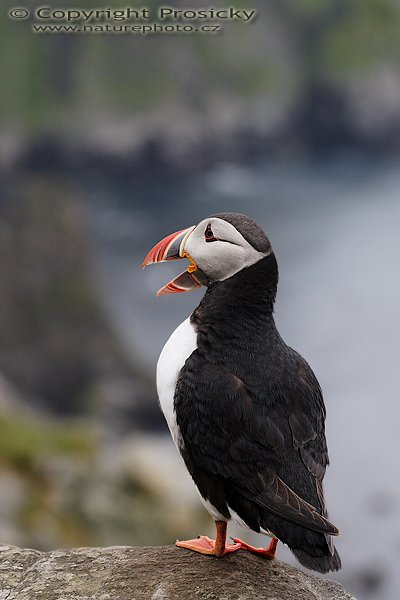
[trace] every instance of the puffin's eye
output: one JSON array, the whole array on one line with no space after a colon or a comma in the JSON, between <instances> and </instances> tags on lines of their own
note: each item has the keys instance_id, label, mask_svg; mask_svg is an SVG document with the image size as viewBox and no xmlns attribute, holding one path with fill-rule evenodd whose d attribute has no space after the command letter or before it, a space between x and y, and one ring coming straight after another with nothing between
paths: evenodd
<instances>
[{"instance_id":1,"label":"puffin's eye","mask_svg":"<svg viewBox=\"0 0 400 600\"><path fill-rule=\"evenodd\" d=\"M205 238L206 242L210 242L217 241L217 238L215 237L213 232L211 228L211 225L207 225L207 227L205 231Z\"/></svg>"}]
</instances>

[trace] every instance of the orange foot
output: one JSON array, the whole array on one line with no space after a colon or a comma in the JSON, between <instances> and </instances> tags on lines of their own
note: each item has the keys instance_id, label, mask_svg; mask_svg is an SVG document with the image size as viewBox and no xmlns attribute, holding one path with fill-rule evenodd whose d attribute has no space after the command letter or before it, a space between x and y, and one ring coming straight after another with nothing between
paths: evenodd
<instances>
[{"instance_id":1,"label":"orange foot","mask_svg":"<svg viewBox=\"0 0 400 600\"><path fill-rule=\"evenodd\" d=\"M240 543L229 544L225 543L224 545L218 544L213 540L206 536L198 536L200 537L191 540L183 541L177 541L175 546L186 548L197 552L203 554L216 556L221 557L227 554L238 550L242 547Z\"/></svg>"},{"instance_id":2,"label":"orange foot","mask_svg":"<svg viewBox=\"0 0 400 600\"><path fill-rule=\"evenodd\" d=\"M272 538L270 543L267 548L258 548L250 545L237 538L233 540L235 544L240 544L241 548L262 556L269 559L273 559L275 557L278 540L277 538Z\"/></svg>"}]
</instances>

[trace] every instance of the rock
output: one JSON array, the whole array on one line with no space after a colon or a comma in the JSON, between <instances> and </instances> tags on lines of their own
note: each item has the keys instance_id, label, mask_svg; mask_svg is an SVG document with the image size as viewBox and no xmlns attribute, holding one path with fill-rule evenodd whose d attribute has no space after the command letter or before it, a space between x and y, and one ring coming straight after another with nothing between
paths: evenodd
<instances>
[{"instance_id":1,"label":"rock","mask_svg":"<svg viewBox=\"0 0 400 600\"><path fill-rule=\"evenodd\" d=\"M277 560L269 561L244 552L235 553L223 559L201 556L174 546L160 547L130 547L84 548L65 550L57 550L47 553L10 546L0 546L0 600L232 600L356 600L337 583L308 574Z\"/></svg>"},{"instance_id":2,"label":"rock","mask_svg":"<svg viewBox=\"0 0 400 600\"><path fill-rule=\"evenodd\" d=\"M97 282L85 209L85 196L75 184L72 189L64 178L35 176L3 177L1 184L0 225L0 329L2 333L0 341L0 373L27 401L31 408L63 416L89 415L115 434L140 426L157 427L161 421L152 380L141 365L137 356L128 355L108 319ZM0 378L0 409L5 402L1 398L9 394ZM18 250L14 247L18 238Z\"/></svg>"},{"instance_id":3,"label":"rock","mask_svg":"<svg viewBox=\"0 0 400 600\"><path fill-rule=\"evenodd\" d=\"M0 373L0 416L18 413L24 413L28 414L32 413L31 408L26 400L22 398L16 388Z\"/></svg>"}]
</instances>

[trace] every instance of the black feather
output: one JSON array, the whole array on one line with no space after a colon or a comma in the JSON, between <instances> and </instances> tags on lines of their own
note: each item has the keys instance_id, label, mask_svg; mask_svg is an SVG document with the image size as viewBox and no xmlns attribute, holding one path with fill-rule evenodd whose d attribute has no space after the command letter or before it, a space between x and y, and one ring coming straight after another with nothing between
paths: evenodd
<instances>
[{"instance_id":1,"label":"black feather","mask_svg":"<svg viewBox=\"0 0 400 600\"><path fill-rule=\"evenodd\" d=\"M323 572L340 569L340 560L330 537L338 534L337 528L329 522L322 487L322 480L329 462L324 429L325 409L319 384L305 360L283 342L276 328L272 314L278 278L276 259L272 252L268 256L226 280L210 286L191 319L197 331L197 348L185 363L177 383L174 401L177 421L183 441L182 453L186 464L201 494L227 518L231 508L255 531L268 530L289 546L304 566Z\"/></svg>"}]
</instances>

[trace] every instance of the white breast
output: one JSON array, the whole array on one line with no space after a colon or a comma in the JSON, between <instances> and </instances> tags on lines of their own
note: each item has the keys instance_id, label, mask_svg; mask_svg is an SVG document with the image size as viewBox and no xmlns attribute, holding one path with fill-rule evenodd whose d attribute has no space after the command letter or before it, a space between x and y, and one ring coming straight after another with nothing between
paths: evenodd
<instances>
[{"instance_id":1,"label":"white breast","mask_svg":"<svg viewBox=\"0 0 400 600\"><path fill-rule=\"evenodd\" d=\"M176 422L176 416L174 408L174 397L176 384L179 374L187 359L197 347L197 334L188 317L172 334L166 343L160 355L157 365L157 388L160 404L175 444L179 449L180 439L179 429Z\"/></svg>"},{"instance_id":2,"label":"white breast","mask_svg":"<svg viewBox=\"0 0 400 600\"><path fill-rule=\"evenodd\" d=\"M187 359L197 347L197 334L193 326L188 318L175 330L165 345L160 355L157 366L157 387L160 404L170 430L173 439L178 450L183 443L176 420L176 416L174 408L174 397L176 384L179 374ZM217 520L227 520L209 502L200 495L200 497L204 505L213 518Z\"/></svg>"}]
</instances>

